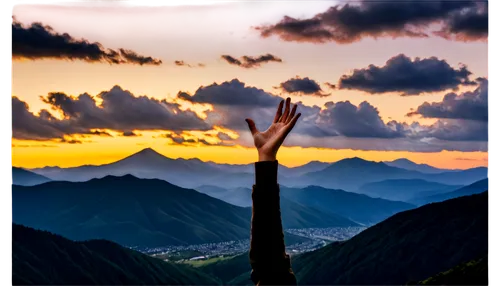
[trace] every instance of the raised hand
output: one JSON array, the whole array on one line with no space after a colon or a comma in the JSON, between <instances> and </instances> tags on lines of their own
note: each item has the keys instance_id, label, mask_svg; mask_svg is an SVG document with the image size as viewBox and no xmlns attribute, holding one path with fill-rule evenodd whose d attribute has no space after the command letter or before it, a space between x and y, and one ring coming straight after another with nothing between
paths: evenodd
<instances>
[{"instance_id":1,"label":"raised hand","mask_svg":"<svg viewBox=\"0 0 500 286\"><path fill-rule=\"evenodd\" d=\"M273 122L267 130L263 132L258 131L253 120L249 118L245 119L252 134L255 146L258 151L259 161L275 161L278 150L288 134L292 129L301 115L301 113L295 114L297 109L297 105L294 105L290 112L290 98L286 98L285 109L282 113L284 103L283 99L279 105Z\"/></svg>"}]
</instances>

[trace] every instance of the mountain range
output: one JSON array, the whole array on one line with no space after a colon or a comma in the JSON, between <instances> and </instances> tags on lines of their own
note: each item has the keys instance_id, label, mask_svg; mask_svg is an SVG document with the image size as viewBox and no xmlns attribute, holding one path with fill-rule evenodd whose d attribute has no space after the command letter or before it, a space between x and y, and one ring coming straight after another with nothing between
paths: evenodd
<instances>
[{"instance_id":1,"label":"mountain range","mask_svg":"<svg viewBox=\"0 0 500 286\"><path fill-rule=\"evenodd\" d=\"M467 185L487 177L487 168L483 167L479 167L460 171L449 171L433 174L428 174L387 165L381 162L375 162L364 160L360 158L350 158L341 160L331 164L323 170L315 172L307 173L296 178L288 178L287 185L303 186L314 185L322 186L328 188L341 189L352 192L358 192L360 187L368 183L377 182L385 180L406 179L418 179L450 185Z\"/></svg>"},{"instance_id":2,"label":"mountain range","mask_svg":"<svg viewBox=\"0 0 500 286\"><path fill-rule=\"evenodd\" d=\"M185 189L159 179L140 179L130 175L119 177L109 176L99 179L93 179L86 182L72 182L56 181L30 187L14 185L12 190L13 206L13 222L48 231L76 240L80 240L100 238L114 241L122 245L151 247L168 245L193 244L243 239L248 239L251 214L251 208L239 207L190 189ZM284 228L355 226L359 224L340 215L311 208L283 198L282 202L283 210L282 215Z\"/></svg>"},{"instance_id":3,"label":"mountain range","mask_svg":"<svg viewBox=\"0 0 500 286\"><path fill-rule=\"evenodd\" d=\"M212 185L225 188L250 187L254 182L254 164L233 165L229 164L219 164L212 162L204 162L198 159L174 159L166 157L150 148L146 148L121 160L112 163L101 165L87 165L69 168L51 167L38 168L30 170L53 180L78 181L85 181L95 178L101 178L107 175L122 176L128 174L141 178L153 178L165 180L176 185L188 188L196 188L203 185ZM389 162L374 162L356 158L350 158L331 163L314 161L304 165L292 168L281 165L279 167L279 183L291 187L305 187L311 185L316 185L328 188L341 189L352 192L357 192L360 187L368 183L392 179L418 179L450 185L467 185L487 177L487 168L481 167L464 170L448 170L435 168L427 165L420 165L405 159L401 159Z\"/></svg>"}]
</instances>

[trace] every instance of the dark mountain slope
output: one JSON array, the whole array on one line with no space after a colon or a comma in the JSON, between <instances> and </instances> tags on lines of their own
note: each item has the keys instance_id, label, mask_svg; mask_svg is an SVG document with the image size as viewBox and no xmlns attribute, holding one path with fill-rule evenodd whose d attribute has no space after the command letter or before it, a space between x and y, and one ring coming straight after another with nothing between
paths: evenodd
<instances>
[{"instance_id":1,"label":"dark mountain slope","mask_svg":"<svg viewBox=\"0 0 500 286\"><path fill-rule=\"evenodd\" d=\"M164 181L155 179L139 179L129 175L121 177L110 176L85 182L51 182L31 187L13 186L13 218L14 222L60 234L72 239L79 240L98 238L108 239L129 246L154 246L174 244L194 244L248 238L250 210L229 204L193 190L181 188Z\"/></svg>"},{"instance_id":2,"label":"dark mountain slope","mask_svg":"<svg viewBox=\"0 0 500 286\"><path fill-rule=\"evenodd\" d=\"M12 254L13 272L12 277L14 285L28 285L32 284L41 285L91 285L95 284L106 285L136 285L140 284L153 285L210 285L219 284L218 280L189 266L169 263L120 246L109 241L101 240L94 240L82 242L75 242L60 236L15 224L13 224L13 243Z\"/></svg>"},{"instance_id":3,"label":"dark mountain slope","mask_svg":"<svg viewBox=\"0 0 500 286\"><path fill-rule=\"evenodd\" d=\"M355 285L372 284L398 285L413 281L420 281L435 274L449 269L459 264L487 254L488 248L488 196L486 192L480 194L458 198L439 203L429 204L416 209L399 213L380 223L369 228L347 241L334 243L315 251L295 257L292 261L294 270L299 280L299 284L328 285Z\"/></svg>"},{"instance_id":4,"label":"dark mountain slope","mask_svg":"<svg viewBox=\"0 0 500 286\"><path fill-rule=\"evenodd\" d=\"M482 258L473 260L461 264L456 266L449 270L442 272L422 281L417 284L422 285L488 285L488 260L486 256Z\"/></svg>"},{"instance_id":5,"label":"dark mountain slope","mask_svg":"<svg viewBox=\"0 0 500 286\"><path fill-rule=\"evenodd\" d=\"M24 169L16 167L12 167L12 172L13 184L15 185L30 186L40 184L51 181L50 179L46 177Z\"/></svg>"}]
</instances>

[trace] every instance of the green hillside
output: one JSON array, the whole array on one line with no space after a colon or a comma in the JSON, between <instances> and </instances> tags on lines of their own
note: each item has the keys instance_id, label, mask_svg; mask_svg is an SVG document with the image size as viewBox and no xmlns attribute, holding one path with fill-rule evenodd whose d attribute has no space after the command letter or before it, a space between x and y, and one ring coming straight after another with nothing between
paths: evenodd
<instances>
[{"instance_id":1,"label":"green hillside","mask_svg":"<svg viewBox=\"0 0 500 286\"><path fill-rule=\"evenodd\" d=\"M331 284L349 285L356 284L404 284L410 281L419 281L459 264L488 253L488 196L486 191L481 194L457 198L443 202L431 204L412 210L401 212L378 224L369 228L347 241L343 242L336 242L315 251L292 258L293 267L300 284L320 285Z\"/></svg>"},{"instance_id":2,"label":"green hillside","mask_svg":"<svg viewBox=\"0 0 500 286\"><path fill-rule=\"evenodd\" d=\"M186 265L169 263L120 246L115 243L104 240L95 240L80 242L71 241L61 236L15 224L13 224L13 255L12 259L13 267L12 279L14 285L52 285L56 284L71 285L136 285L140 284L153 285L212 285L221 283L217 279Z\"/></svg>"}]
</instances>

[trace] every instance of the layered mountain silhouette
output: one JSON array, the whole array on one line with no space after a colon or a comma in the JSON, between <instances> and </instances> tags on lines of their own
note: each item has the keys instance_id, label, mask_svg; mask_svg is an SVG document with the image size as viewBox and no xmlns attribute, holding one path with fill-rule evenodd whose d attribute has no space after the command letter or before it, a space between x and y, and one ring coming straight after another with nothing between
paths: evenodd
<instances>
[{"instance_id":1,"label":"layered mountain silhouette","mask_svg":"<svg viewBox=\"0 0 500 286\"><path fill-rule=\"evenodd\" d=\"M460 188L456 189L456 190L433 195L416 198L410 201L415 204L420 205L435 202L439 202L454 198L480 193L488 189L488 179L483 179L467 186Z\"/></svg>"},{"instance_id":2,"label":"layered mountain silhouette","mask_svg":"<svg viewBox=\"0 0 500 286\"><path fill-rule=\"evenodd\" d=\"M290 168L283 165L279 165L279 173L286 177L295 176L299 176L309 172L313 172L321 170L327 167L329 163L317 161L312 161L308 163L297 167ZM206 162L219 168L225 172L236 173L254 173L254 168L255 168L253 164L217 164L213 162Z\"/></svg>"},{"instance_id":3,"label":"layered mountain silhouette","mask_svg":"<svg viewBox=\"0 0 500 286\"><path fill-rule=\"evenodd\" d=\"M431 166L427 164L418 164L405 158L402 158L391 161L385 161L384 163L387 165L404 169L408 170L417 171L423 173L433 174L452 171L459 171L461 170L456 170L442 169Z\"/></svg>"},{"instance_id":4,"label":"layered mountain silhouette","mask_svg":"<svg viewBox=\"0 0 500 286\"><path fill-rule=\"evenodd\" d=\"M46 177L27 170L20 168L16 167L12 167L12 172L13 184L16 185L31 186L51 181L50 180L50 179Z\"/></svg>"},{"instance_id":5,"label":"layered mountain silhouette","mask_svg":"<svg viewBox=\"0 0 500 286\"><path fill-rule=\"evenodd\" d=\"M206 274L187 265L170 263L148 256L106 240L93 240L81 242L72 241L61 236L19 225L13 224L12 233L13 237L12 256L12 277L14 285L150 285L215 285L220 284L220 280L211 275Z\"/></svg>"},{"instance_id":6,"label":"layered mountain silhouette","mask_svg":"<svg viewBox=\"0 0 500 286\"><path fill-rule=\"evenodd\" d=\"M440 272L448 270L462 263L486 256L488 251L488 196L487 191L479 194L457 198L439 203L429 204L416 209L399 213L376 225L369 228L350 239L344 242L336 242L315 251L303 254L292 259L293 268L301 285L380 285L401 285L413 281L421 281Z\"/></svg>"},{"instance_id":7,"label":"layered mountain silhouette","mask_svg":"<svg viewBox=\"0 0 500 286\"><path fill-rule=\"evenodd\" d=\"M426 181L421 179L397 179L393 180L386 180L378 182L368 183L362 186L357 191L372 197L388 199L388 200L409 201L417 197L430 196L455 190L461 187L460 185L449 185L433 182Z\"/></svg>"},{"instance_id":8,"label":"layered mountain silhouette","mask_svg":"<svg viewBox=\"0 0 500 286\"><path fill-rule=\"evenodd\" d=\"M121 160L109 164L99 165L87 165L69 168L49 167L34 169L32 171L53 180L78 181L85 181L95 178L101 178L107 175L122 176L128 174L141 178L155 178L165 180L180 186L190 188L196 188L203 185L212 185L225 188L250 187L254 182L254 164L233 165L229 164L219 164L212 162L204 162L198 159L174 159L166 157L150 148L146 148ZM466 170L447 170L428 167L419 168L419 165L407 160L399 160L385 163L368 161L358 158L349 158L333 163L325 163L316 161L294 168L289 168L283 165L279 165L279 183L291 187L302 187L314 185L345 190L355 192L364 184L391 179L418 179L452 185L467 185L487 177L487 168L482 167Z\"/></svg>"},{"instance_id":9,"label":"layered mountain silhouette","mask_svg":"<svg viewBox=\"0 0 500 286\"><path fill-rule=\"evenodd\" d=\"M13 186L13 222L45 230L76 240L94 239L99 238L111 240L125 246L156 246L194 244L243 239L248 239L251 214L251 208L239 207L190 189L185 189L159 179L140 179L130 175L120 177L110 176L85 182L67 182L57 181L29 187L21 186ZM283 226L287 228L357 226L355 222L337 214L327 213L292 202L283 201Z\"/></svg>"},{"instance_id":10,"label":"layered mountain silhouette","mask_svg":"<svg viewBox=\"0 0 500 286\"><path fill-rule=\"evenodd\" d=\"M298 214L302 216L309 213L312 217L319 215L327 218L333 215L344 217L361 224L371 224L376 223L398 212L410 209L417 206L409 203L369 197L370 196L354 193L346 192L342 190L328 189L316 186L311 186L304 188L288 188L281 185L281 208L284 218ZM214 186L202 186L196 189L204 193L232 204L247 207L251 206L252 202L251 197L251 189L247 188L226 189Z\"/></svg>"},{"instance_id":11,"label":"layered mountain silhouette","mask_svg":"<svg viewBox=\"0 0 500 286\"><path fill-rule=\"evenodd\" d=\"M342 189L347 191L356 192L362 186L368 183L392 179L420 179L432 182L451 185L467 185L487 177L487 168L481 167L459 171L451 171L433 174L427 174L416 171L409 170L391 166L381 162L377 162L367 161L360 158L351 158L338 161L320 171L305 174L296 178L289 179L288 185L302 186L315 185L331 188Z\"/></svg>"}]
</instances>

